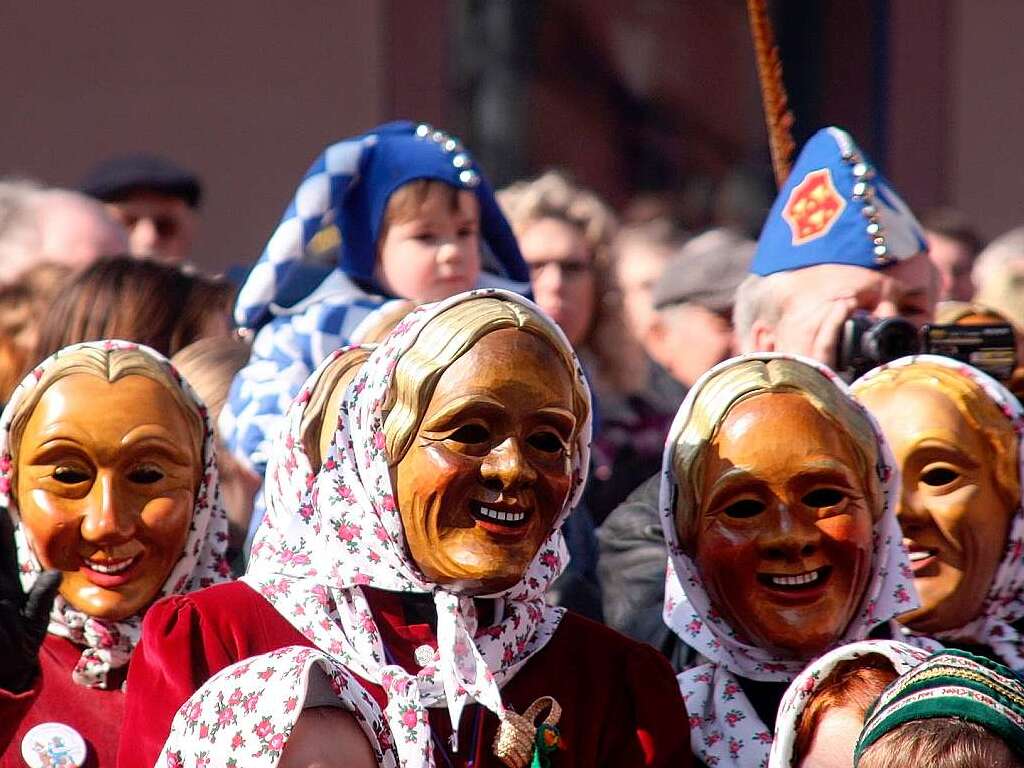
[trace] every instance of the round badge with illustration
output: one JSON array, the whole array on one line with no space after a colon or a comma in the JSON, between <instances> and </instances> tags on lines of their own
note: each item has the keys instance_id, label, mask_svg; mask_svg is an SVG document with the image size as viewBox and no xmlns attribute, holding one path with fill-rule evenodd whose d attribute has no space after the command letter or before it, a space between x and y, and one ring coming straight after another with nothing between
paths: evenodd
<instances>
[{"instance_id":1,"label":"round badge with illustration","mask_svg":"<svg viewBox=\"0 0 1024 768\"><path fill-rule=\"evenodd\" d=\"M87 754L87 746L82 736L72 727L63 723L49 722L37 725L28 731L22 740L21 749L23 758L30 768L80 768L85 762Z\"/></svg>"}]
</instances>

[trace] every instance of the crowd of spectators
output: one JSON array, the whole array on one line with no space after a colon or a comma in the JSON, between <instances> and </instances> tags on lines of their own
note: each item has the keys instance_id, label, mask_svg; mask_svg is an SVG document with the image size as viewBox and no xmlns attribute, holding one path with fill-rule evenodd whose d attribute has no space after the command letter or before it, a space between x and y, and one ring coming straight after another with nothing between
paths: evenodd
<instances>
[{"instance_id":1,"label":"crowd of spectators","mask_svg":"<svg viewBox=\"0 0 1024 768\"><path fill-rule=\"evenodd\" d=\"M594 435L587 492L564 528L574 564L547 596L658 648L680 670L693 656L662 621L665 550L656 508L666 435L686 393L714 366L742 352L786 352L834 365L842 324L858 312L877 317L902 317L917 326L943 318L956 323L968 314L1010 324L1020 337L1024 329L1024 228L1015 229L986 244L963 213L943 207L921 217L929 249L878 271L828 263L765 274L752 267L758 245L751 211L764 208L758 201L723 208L718 221L704 231L686 231L667 205L641 204L619 212L564 171L551 170L498 191L495 197L522 253L534 302L559 326L583 365L593 398ZM261 359L281 361L282 348L271 349L237 325L232 312L239 287L223 275L210 274L192 252L196 228L219 226L199 219L203 190L198 176L159 156L132 155L105 160L86 175L77 189L55 189L27 179L0 180L0 402L8 401L21 379L55 351L82 342L116 338L144 344L170 359L204 401L215 426L221 492L229 523L228 557L236 574L244 572L254 531L264 511L262 466L237 445L240 415L230 404ZM406 195L393 195L377 243L386 269L388 238L407 237L422 244L423 234L405 233L427 211L486 257L496 248L480 249L479 205L461 192L442 195L426 181ZM420 295L385 275L380 283L396 287L372 320L346 336L351 341L378 342L415 306L446 295ZM300 382L331 350L323 349L302 360ZM284 316L292 322L311 306L300 302ZM897 675L888 672L878 680L873 698ZM322 425L303 425L304 433L319 436ZM404 199L413 216L391 206ZM475 285L475 272L458 276ZM278 439L271 427L260 439ZM314 439L308 455L320 456Z\"/></svg>"}]
</instances>

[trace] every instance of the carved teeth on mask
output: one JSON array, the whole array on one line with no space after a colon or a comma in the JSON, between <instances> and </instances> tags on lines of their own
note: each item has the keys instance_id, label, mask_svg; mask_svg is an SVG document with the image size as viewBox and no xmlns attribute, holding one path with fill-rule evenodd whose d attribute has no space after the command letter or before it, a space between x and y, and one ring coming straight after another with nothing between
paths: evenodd
<instances>
[{"instance_id":1,"label":"carved teeth on mask","mask_svg":"<svg viewBox=\"0 0 1024 768\"><path fill-rule=\"evenodd\" d=\"M137 559L137 555L126 559L110 560L102 562L86 559L86 566L91 570L104 574L119 574L129 569Z\"/></svg>"},{"instance_id":2,"label":"carved teeth on mask","mask_svg":"<svg viewBox=\"0 0 1024 768\"><path fill-rule=\"evenodd\" d=\"M498 522L514 525L523 522L526 518L526 512L505 512L480 505L476 507L477 514L481 517Z\"/></svg>"},{"instance_id":3,"label":"carved teeth on mask","mask_svg":"<svg viewBox=\"0 0 1024 768\"><path fill-rule=\"evenodd\" d=\"M812 586L824 581L829 572L829 567L824 567L806 573L794 575L785 575L761 574L759 578L764 583L772 587L779 588L795 588Z\"/></svg>"}]
</instances>

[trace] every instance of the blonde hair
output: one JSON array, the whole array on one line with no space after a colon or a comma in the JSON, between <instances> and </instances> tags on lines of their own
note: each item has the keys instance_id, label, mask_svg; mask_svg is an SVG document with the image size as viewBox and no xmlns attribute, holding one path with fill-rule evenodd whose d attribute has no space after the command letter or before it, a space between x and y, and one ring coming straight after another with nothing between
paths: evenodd
<instances>
[{"instance_id":1,"label":"blonde hair","mask_svg":"<svg viewBox=\"0 0 1024 768\"><path fill-rule=\"evenodd\" d=\"M996 238L978 255L972 270L972 280L976 290L974 299L1006 315L1016 326L1024 326L1024 241L1024 227L1018 227Z\"/></svg>"},{"instance_id":2,"label":"blonde hair","mask_svg":"<svg viewBox=\"0 0 1024 768\"><path fill-rule=\"evenodd\" d=\"M96 376L112 384L125 377L136 375L153 380L165 387L179 406L186 419L192 439L192 448L197 461L197 488L205 458L203 449L205 438L204 421L198 407L184 392L167 368L149 354L137 349L104 349L96 347L83 347L58 352L32 391L19 402L11 421L9 448L15 467L25 427L39 401L48 388L63 378L77 374ZM11 486L17 488L16 481Z\"/></svg>"},{"instance_id":3,"label":"blonde hair","mask_svg":"<svg viewBox=\"0 0 1024 768\"><path fill-rule=\"evenodd\" d=\"M910 365L888 368L866 380L858 381L851 387L855 396L880 388L915 384L940 393L949 399L970 427L984 436L995 456L994 469L997 488L1011 510L1020 505L1021 486L1018 467L1019 443L1011 422L981 386L971 378L946 366L926 361L917 361Z\"/></svg>"},{"instance_id":4,"label":"blonde hair","mask_svg":"<svg viewBox=\"0 0 1024 768\"><path fill-rule=\"evenodd\" d=\"M972 279L976 287L981 290L994 274L998 273L1000 268L1024 260L1024 226L1020 226L1006 232L994 239L978 254L972 269Z\"/></svg>"},{"instance_id":5,"label":"blonde hair","mask_svg":"<svg viewBox=\"0 0 1024 768\"><path fill-rule=\"evenodd\" d=\"M302 444L314 472L318 472L322 463L325 444L328 444L337 427L337 410L344 390L369 356L373 348L369 346L353 347L342 353L326 368L322 371L312 390L301 419L300 432ZM328 421L326 417L328 408L334 404L335 419Z\"/></svg>"},{"instance_id":6,"label":"blonde hair","mask_svg":"<svg viewBox=\"0 0 1024 768\"><path fill-rule=\"evenodd\" d=\"M186 346L171 358L171 363L189 383L207 406L211 420L215 423L220 412L228 397L232 381L249 360L251 351L248 344L236 336L217 336L200 339Z\"/></svg>"},{"instance_id":7,"label":"blonde hair","mask_svg":"<svg viewBox=\"0 0 1024 768\"><path fill-rule=\"evenodd\" d=\"M595 310L588 333L579 346L578 353L592 365L587 371L593 373L598 391L632 394L643 390L647 382L647 371L641 348L630 339L623 317L621 295L615 275L612 246L618 228L614 213L592 192L576 185L560 172L548 171L535 180L515 183L498 193L498 199L515 233L519 236L534 223L546 219L565 222L580 232L590 254L595 280Z\"/></svg>"},{"instance_id":8,"label":"blonde hair","mask_svg":"<svg viewBox=\"0 0 1024 768\"><path fill-rule=\"evenodd\" d=\"M704 462L708 449L731 410L741 402L767 393L796 393L802 396L823 416L849 437L857 460L856 470L863 479L872 504L873 516L878 517L883 505L883 491L876 470L879 459L878 439L869 417L830 380L815 368L798 360L780 358L764 360L745 360L725 368L703 385L693 402L689 416L673 445L672 466L677 478L678 495L675 504L676 523L682 546L694 544L704 481Z\"/></svg>"},{"instance_id":9,"label":"blonde hair","mask_svg":"<svg viewBox=\"0 0 1024 768\"><path fill-rule=\"evenodd\" d=\"M570 377L573 390L573 413L577 416L576 430L580 430L588 415L588 395L585 381L576 374L572 351L559 336L538 313L524 305L498 298L484 296L460 302L429 320L419 332L414 343L398 360L384 410L385 415L383 427L388 455L392 466L400 462L413 441L440 378L452 364L488 334L505 329L514 329L529 333L543 340L557 353Z\"/></svg>"}]
</instances>

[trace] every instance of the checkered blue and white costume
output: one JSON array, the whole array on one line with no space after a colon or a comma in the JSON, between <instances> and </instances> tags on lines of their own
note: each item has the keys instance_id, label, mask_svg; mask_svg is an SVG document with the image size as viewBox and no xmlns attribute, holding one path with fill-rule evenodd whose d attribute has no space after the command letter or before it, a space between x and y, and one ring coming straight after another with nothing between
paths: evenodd
<instances>
[{"instance_id":1,"label":"checkered blue and white costume","mask_svg":"<svg viewBox=\"0 0 1024 768\"><path fill-rule=\"evenodd\" d=\"M428 126L402 122L383 125L366 134L328 146L307 171L283 217L240 290L234 314L240 327L256 332L251 359L236 378L220 418L220 432L229 450L257 473L264 473L271 443L279 437L286 409L309 375L329 353L348 342L370 314L393 298L373 289L377 238L388 199L396 189L416 179L435 179L474 192L480 205L482 242L487 250L484 259L504 275L482 274L482 285L504 287L528 285L529 276L511 231L494 198L493 192L457 139ZM322 230L333 223L342 237L334 270L317 265L309 253L310 242Z\"/></svg>"}]
</instances>

